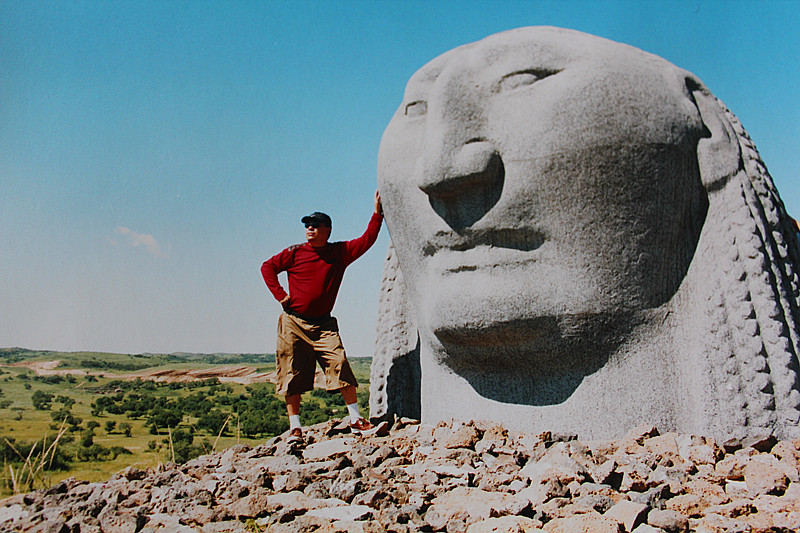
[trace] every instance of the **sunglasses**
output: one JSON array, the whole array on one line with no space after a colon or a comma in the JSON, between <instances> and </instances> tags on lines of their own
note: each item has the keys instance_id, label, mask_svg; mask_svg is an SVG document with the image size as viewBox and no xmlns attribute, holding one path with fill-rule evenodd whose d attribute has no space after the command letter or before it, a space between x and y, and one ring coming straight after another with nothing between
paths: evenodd
<instances>
[{"instance_id":1,"label":"sunglasses","mask_svg":"<svg viewBox=\"0 0 800 533\"><path fill-rule=\"evenodd\" d=\"M315 223L307 223L306 225L305 223L305 228L312 228L317 229L323 226L321 225L323 224Z\"/></svg>"}]
</instances>

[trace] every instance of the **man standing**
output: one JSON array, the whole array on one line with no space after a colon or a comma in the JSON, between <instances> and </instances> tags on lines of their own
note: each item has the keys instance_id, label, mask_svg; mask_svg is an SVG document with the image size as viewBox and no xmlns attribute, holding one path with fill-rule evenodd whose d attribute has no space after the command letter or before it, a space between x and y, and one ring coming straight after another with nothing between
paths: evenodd
<instances>
[{"instance_id":1,"label":"man standing","mask_svg":"<svg viewBox=\"0 0 800 533\"><path fill-rule=\"evenodd\" d=\"M312 390L317 361L325 373L327 391L339 390L345 400L349 414L351 431L356 434L369 435L385 430L387 422L375 426L360 415L356 391L357 381L350 367L340 338L337 320L331 314L346 267L366 252L376 241L383 219L380 193L375 191L375 210L363 235L347 242L328 242L332 226L330 216L317 211L301 219L305 225L307 243L290 246L264 262L261 268L262 275L269 289L284 310L279 319L276 357L277 365L277 394L284 395L290 422L290 442L302 443L303 438L299 416L301 393ZM279 284L277 274L287 272L289 293Z\"/></svg>"}]
</instances>

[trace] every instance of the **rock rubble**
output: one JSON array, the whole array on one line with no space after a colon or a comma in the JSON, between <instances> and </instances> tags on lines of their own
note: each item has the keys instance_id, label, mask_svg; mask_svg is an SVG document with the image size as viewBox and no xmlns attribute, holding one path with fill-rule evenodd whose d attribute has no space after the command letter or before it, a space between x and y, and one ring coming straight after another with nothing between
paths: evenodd
<instances>
[{"instance_id":1,"label":"rock rubble","mask_svg":"<svg viewBox=\"0 0 800 533\"><path fill-rule=\"evenodd\" d=\"M336 420L307 428L305 449L290 446L282 435L254 448L240 445L178 465L166 464L145 471L129 467L102 484L67 479L46 490L12 497L0 502L0 530L27 532L148 533L158 531L217 533L267 531L280 533L321 532L464 532L471 533L543 531L561 533L589 531L598 533L757 532L800 531L800 441L778 441L770 436L720 443L706 437L669 433L661 435L654 427L637 428L618 441L579 441L570 435L513 433L489 422L450 422L428 427L402 418L387 436L359 437L348 434L346 423Z\"/></svg>"}]
</instances>

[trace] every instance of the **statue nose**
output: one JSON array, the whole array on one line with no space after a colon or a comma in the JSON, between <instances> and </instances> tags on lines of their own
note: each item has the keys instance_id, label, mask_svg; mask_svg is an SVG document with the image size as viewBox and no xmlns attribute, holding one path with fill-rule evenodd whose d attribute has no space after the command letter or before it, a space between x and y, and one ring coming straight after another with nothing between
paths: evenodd
<instances>
[{"instance_id":1,"label":"statue nose","mask_svg":"<svg viewBox=\"0 0 800 533\"><path fill-rule=\"evenodd\" d=\"M498 178L501 163L499 155L491 143L477 139L473 139L464 144L454 155L451 163L435 170L426 172L418 188L430 196L446 198L454 196L467 189L485 185Z\"/></svg>"},{"instance_id":2,"label":"statue nose","mask_svg":"<svg viewBox=\"0 0 800 533\"><path fill-rule=\"evenodd\" d=\"M500 154L492 143L480 138L473 138L458 148L448 162L444 164L441 158L437 167L425 169L419 188L428 195L432 208L452 228L456 230L470 226L483 217L498 201L502 191L504 179L504 166Z\"/></svg>"}]
</instances>

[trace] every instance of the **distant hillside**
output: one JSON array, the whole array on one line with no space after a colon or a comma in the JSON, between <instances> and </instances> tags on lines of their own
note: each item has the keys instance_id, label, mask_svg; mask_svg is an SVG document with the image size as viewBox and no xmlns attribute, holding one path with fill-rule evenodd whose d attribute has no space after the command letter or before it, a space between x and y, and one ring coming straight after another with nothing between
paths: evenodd
<instances>
[{"instance_id":1,"label":"distant hillside","mask_svg":"<svg viewBox=\"0 0 800 533\"><path fill-rule=\"evenodd\" d=\"M143 353L139 354L124 354L101 352L82 351L78 352L65 352L45 350L35 350L17 347L10 348L0 348L0 363L6 364L34 360L50 360L57 359L61 361L61 367L68 368L96 368L102 363L103 367L129 371L177 363L220 364L224 365L233 364L275 364L275 354L199 353L189 353L183 352L168 354Z\"/></svg>"}]
</instances>

